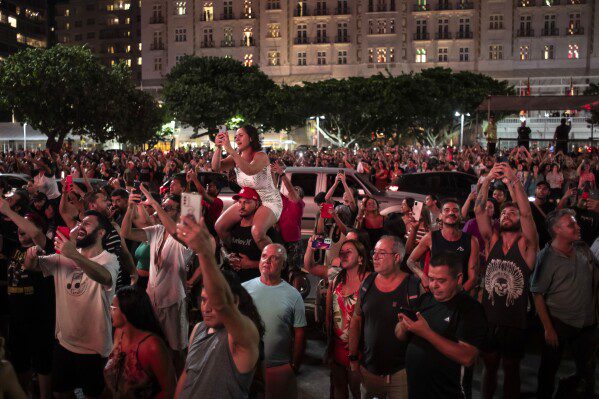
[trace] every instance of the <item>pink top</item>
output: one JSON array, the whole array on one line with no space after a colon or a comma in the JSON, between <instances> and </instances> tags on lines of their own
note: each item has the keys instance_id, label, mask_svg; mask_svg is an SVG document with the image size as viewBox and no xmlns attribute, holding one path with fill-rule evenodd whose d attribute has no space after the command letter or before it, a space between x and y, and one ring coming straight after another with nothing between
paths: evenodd
<instances>
[{"instance_id":1,"label":"pink top","mask_svg":"<svg viewBox=\"0 0 599 399\"><path fill-rule=\"evenodd\" d=\"M297 202L293 202L284 195L281 194L283 205L282 213L278 221L279 229L282 237L285 242L298 242L301 238L301 224L305 203L301 199Z\"/></svg>"}]
</instances>

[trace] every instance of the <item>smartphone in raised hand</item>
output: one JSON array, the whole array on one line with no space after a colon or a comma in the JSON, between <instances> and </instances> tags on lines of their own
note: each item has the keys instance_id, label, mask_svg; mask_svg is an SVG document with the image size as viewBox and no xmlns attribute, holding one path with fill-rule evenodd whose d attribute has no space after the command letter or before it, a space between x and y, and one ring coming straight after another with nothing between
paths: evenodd
<instances>
[{"instance_id":1,"label":"smartphone in raised hand","mask_svg":"<svg viewBox=\"0 0 599 399\"><path fill-rule=\"evenodd\" d=\"M202 207L201 205L202 197L199 193L191 193L183 192L181 198L181 215L185 216L189 215L193 217L196 222L200 222Z\"/></svg>"}]
</instances>

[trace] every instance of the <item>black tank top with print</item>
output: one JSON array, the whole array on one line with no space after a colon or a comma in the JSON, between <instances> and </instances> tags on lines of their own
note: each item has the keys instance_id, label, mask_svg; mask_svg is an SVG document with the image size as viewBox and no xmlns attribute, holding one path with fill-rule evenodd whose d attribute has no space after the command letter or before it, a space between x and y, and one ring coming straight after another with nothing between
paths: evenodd
<instances>
[{"instance_id":1,"label":"black tank top with print","mask_svg":"<svg viewBox=\"0 0 599 399\"><path fill-rule=\"evenodd\" d=\"M444 252L448 252L456 254L460 257L462 266L463 282L465 282L468 278L468 264L471 251L471 235L463 231L459 240L453 241L446 240L442 235L441 230L436 230L431 233L432 244L431 247L431 258Z\"/></svg>"}]
</instances>

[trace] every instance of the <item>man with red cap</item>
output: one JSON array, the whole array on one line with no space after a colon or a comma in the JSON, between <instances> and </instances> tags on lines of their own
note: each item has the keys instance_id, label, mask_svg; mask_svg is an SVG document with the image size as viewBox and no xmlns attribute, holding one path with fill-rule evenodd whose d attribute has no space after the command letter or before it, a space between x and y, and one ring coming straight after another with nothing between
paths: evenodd
<instances>
[{"instance_id":1,"label":"man with red cap","mask_svg":"<svg viewBox=\"0 0 599 399\"><path fill-rule=\"evenodd\" d=\"M238 275L242 282L261 276L258 267L261 252L254 240L251 233L255 213L261 203L259 195L253 188L247 187L243 187L233 198L239 205L239 212L242 220L231 229L229 239L223 244L226 249L231 267ZM267 234L274 243L283 243L279 233L273 228L268 230Z\"/></svg>"}]
</instances>

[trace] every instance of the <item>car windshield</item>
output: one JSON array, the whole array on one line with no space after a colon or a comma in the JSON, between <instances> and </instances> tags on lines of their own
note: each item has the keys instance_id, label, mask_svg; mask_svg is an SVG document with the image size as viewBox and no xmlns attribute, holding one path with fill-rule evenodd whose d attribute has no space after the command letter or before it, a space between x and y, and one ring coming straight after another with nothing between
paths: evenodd
<instances>
[{"instance_id":1,"label":"car windshield","mask_svg":"<svg viewBox=\"0 0 599 399\"><path fill-rule=\"evenodd\" d=\"M369 179L369 175L362 173L356 173L355 175L366 188L373 194L382 195L383 193L372 184Z\"/></svg>"}]
</instances>

